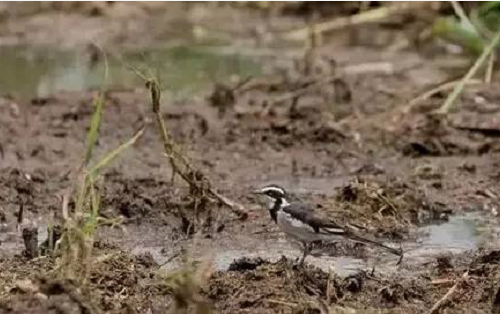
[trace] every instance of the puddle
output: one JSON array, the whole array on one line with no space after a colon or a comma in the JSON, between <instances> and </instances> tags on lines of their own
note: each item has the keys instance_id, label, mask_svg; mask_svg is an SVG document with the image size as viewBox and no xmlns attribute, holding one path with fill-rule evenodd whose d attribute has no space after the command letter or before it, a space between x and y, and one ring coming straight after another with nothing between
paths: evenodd
<instances>
[{"instance_id":1,"label":"puddle","mask_svg":"<svg viewBox=\"0 0 500 314\"><path fill-rule=\"evenodd\" d=\"M58 91L75 91L101 87L105 65L103 60L92 61L89 53L61 51L16 47L0 47L0 95L10 94L17 97L25 98L46 96ZM159 76L166 93L175 98L184 98L209 88L215 80L220 81L227 81L233 76L255 75L261 72L260 65L251 59L240 55L219 53L216 47L192 46L183 46L173 48L157 49L149 51L129 52L120 56L128 65L143 70L151 68L154 74ZM109 57L108 70L108 86L121 87L128 87L143 86L144 82L117 60Z\"/></svg>"},{"instance_id":2,"label":"puddle","mask_svg":"<svg viewBox=\"0 0 500 314\"><path fill-rule=\"evenodd\" d=\"M445 253L463 253L477 248L490 231L494 230L492 226L488 226L485 218L478 213L471 213L462 215L451 216L447 222L423 227L418 230L419 237L417 241L404 244L406 264L415 265L426 262L438 255ZM274 262L280 259L283 255L292 259L300 257L300 249L284 239L278 234L266 235L266 239L257 239L251 240L247 238L238 240L238 236L225 247L214 247L209 250L214 256L214 266L219 270L226 270L233 261L242 257L259 257ZM376 249L370 249L367 261L351 257L309 256L306 261L328 272L331 267L340 278L357 272L375 267L378 271L387 272L396 271L398 258L389 254L382 253ZM176 263L171 263L166 269L176 268Z\"/></svg>"},{"instance_id":3,"label":"puddle","mask_svg":"<svg viewBox=\"0 0 500 314\"><path fill-rule=\"evenodd\" d=\"M450 216L447 222L436 224L431 224L418 229L419 238L416 242L404 244L405 254L405 258L411 258L414 263L419 263L424 261L433 256L444 254L458 254L471 251L476 249L482 245L490 246L495 250L494 243L486 243L492 235L495 239L499 237L496 233L497 227L488 222L486 218L479 213L468 213L459 215Z\"/></svg>"},{"instance_id":4,"label":"puddle","mask_svg":"<svg viewBox=\"0 0 500 314\"><path fill-rule=\"evenodd\" d=\"M425 263L441 254L452 253L458 254L473 250L486 241L487 237L496 232L497 228L488 223L487 219L478 213L471 213L461 215L451 216L446 223L428 225L418 229L419 237L417 241L404 244L405 256L403 263L409 265L418 265ZM242 257L259 257L274 262L279 260L283 256L292 259L298 258L301 253L300 249L282 236L281 232L271 232L264 234L256 235L240 234L229 236L225 235L214 239L201 239L196 246L190 249L196 259L212 257L215 269L225 271L233 261ZM112 229L106 228L101 230L98 237L128 249L135 254L150 252L158 264L163 264L173 256L177 248L173 248L169 243L168 236L172 231L167 227L155 227L155 232L151 232L150 225L140 225L138 226L127 226L126 232L120 229ZM382 254L378 249L370 249L367 260L338 256L333 257L325 255L308 256L307 262L327 271L334 270L338 276L344 277L360 271L375 267L378 271L387 272L397 271L396 265L398 258L389 254ZM13 231L1 234L3 256L18 254L22 251L22 238L17 232ZM177 257L163 267L168 270L178 267L180 261ZM39 228L39 242L46 238L46 227L41 224ZM192 240L183 244L189 247L194 245Z\"/></svg>"},{"instance_id":5,"label":"puddle","mask_svg":"<svg viewBox=\"0 0 500 314\"><path fill-rule=\"evenodd\" d=\"M464 215L451 216L447 222L439 224L435 224L420 228L420 231L425 234L422 240L422 245L426 247L440 249L450 249L471 250L476 248L484 232L485 223L480 215L476 213L472 214Z\"/></svg>"}]
</instances>

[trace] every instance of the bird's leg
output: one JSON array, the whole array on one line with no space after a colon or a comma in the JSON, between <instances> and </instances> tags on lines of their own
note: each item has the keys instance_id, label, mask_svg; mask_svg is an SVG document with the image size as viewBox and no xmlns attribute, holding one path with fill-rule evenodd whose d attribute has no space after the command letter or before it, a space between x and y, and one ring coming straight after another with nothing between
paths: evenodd
<instances>
[{"instance_id":1,"label":"bird's leg","mask_svg":"<svg viewBox=\"0 0 500 314\"><path fill-rule=\"evenodd\" d=\"M306 257L308 256L311 251L312 247L312 243L304 243L304 250L303 255L299 263L301 265L303 265Z\"/></svg>"}]
</instances>

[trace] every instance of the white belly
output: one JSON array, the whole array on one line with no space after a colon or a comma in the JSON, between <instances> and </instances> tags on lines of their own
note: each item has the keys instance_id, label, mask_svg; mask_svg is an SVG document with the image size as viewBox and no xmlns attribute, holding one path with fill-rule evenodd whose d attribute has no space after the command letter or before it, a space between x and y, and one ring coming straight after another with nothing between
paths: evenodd
<instances>
[{"instance_id":1,"label":"white belly","mask_svg":"<svg viewBox=\"0 0 500 314\"><path fill-rule=\"evenodd\" d=\"M284 212L280 210L277 214L277 222L285 234L301 242L307 243L321 240L325 240L324 236L320 234L315 232L313 228L297 219L293 218L291 215Z\"/></svg>"}]
</instances>

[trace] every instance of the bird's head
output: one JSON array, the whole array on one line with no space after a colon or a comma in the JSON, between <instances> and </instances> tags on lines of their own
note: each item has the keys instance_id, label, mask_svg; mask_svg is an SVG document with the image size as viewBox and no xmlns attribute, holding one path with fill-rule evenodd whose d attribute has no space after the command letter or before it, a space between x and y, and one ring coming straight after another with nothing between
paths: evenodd
<instances>
[{"instance_id":1,"label":"bird's head","mask_svg":"<svg viewBox=\"0 0 500 314\"><path fill-rule=\"evenodd\" d=\"M282 187L275 185L268 185L260 189L253 191L253 194L266 196L265 197L268 199L270 208L272 208L277 201L280 201L282 205L283 204L287 204L287 196L286 192Z\"/></svg>"}]
</instances>

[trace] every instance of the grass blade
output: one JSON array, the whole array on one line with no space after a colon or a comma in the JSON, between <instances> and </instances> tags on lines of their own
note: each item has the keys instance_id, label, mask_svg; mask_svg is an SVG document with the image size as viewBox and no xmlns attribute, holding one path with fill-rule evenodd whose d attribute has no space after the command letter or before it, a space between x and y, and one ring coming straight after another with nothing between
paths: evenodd
<instances>
[{"instance_id":1,"label":"grass blade","mask_svg":"<svg viewBox=\"0 0 500 314\"><path fill-rule=\"evenodd\" d=\"M458 1L451 1L451 4L455 12L455 13L459 18L461 23L469 30L473 32L477 35L479 34L476 28L467 16L461 5L460 5Z\"/></svg>"},{"instance_id":2,"label":"grass blade","mask_svg":"<svg viewBox=\"0 0 500 314\"><path fill-rule=\"evenodd\" d=\"M98 97L94 102L93 106L96 108L91 118L90 127L89 131L87 135L86 148L84 160L85 167L89 162L92 156L93 151L96 145L98 138L101 119L105 103L104 98L104 90L108 76L108 64L106 54L104 54L105 65L104 82L101 86Z\"/></svg>"},{"instance_id":3,"label":"grass blade","mask_svg":"<svg viewBox=\"0 0 500 314\"><path fill-rule=\"evenodd\" d=\"M106 166L115 159L128 148L134 144L142 135L144 133L145 127L142 127L132 138L115 149L109 152L93 166L90 168L89 173L90 178L94 178L98 173L100 169Z\"/></svg>"},{"instance_id":4,"label":"grass blade","mask_svg":"<svg viewBox=\"0 0 500 314\"><path fill-rule=\"evenodd\" d=\"M336 18L330 21L322 22L316 24L315 33L322 33L340 29L343 28L380 21L392 15L415 9L422 5L418 3L405 3L401 2L390 6L385 6L378 8L369 10L350 16ZM302 29L291 31L284 35L287 40L304 40L308 38L309 34L309 26Z\"/></svg>"},{"instance_id":5,"label":"grass blade","mask_svg":"<svg viewBox=\"0 0 500 314\"><path fill-rule=\"evenodd\" d=\"M488 46L484 49L482 53L468 72L447 98L443 105L439 108L437 112L441 114L445 114L449 112L454 104L456 100L463 91L464 87L468 82L476 73L483 64L484 64L488 57L493 51L500 41L500 30L499 30Z\"/></svg>"}]
</instances>

